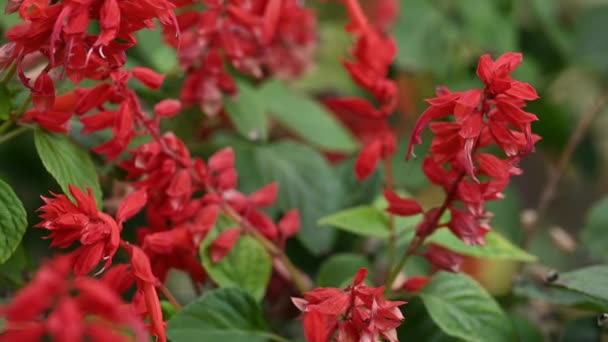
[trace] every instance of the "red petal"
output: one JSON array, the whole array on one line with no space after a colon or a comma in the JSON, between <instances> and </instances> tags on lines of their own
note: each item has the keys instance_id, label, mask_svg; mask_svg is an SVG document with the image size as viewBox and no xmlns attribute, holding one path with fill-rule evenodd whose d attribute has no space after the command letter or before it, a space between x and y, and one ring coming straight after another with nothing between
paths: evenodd
<instances>
[{"instance_id":1,"label":"red petal","mask_svg":"<svg viewBox=\"0 0 608 342\"><path fill-rule=\"evenodd\" d=\"M278 223L279 229L281 232L283 237L289 237L295 235L298 231L300 227L301 223L299 212L297 209L292 209L285 214Z\"/></svg>"},{"instance_id":2,"label":"red petal","mask_svg":"<svg viewBox=\"0 0 608 342\"><path fill-rule=\"evenodd\" d=\"M406 282L402 285L403 289L409 292L417 292L421 290L429 281L431 277L421 276L413 276L409 278L408 278Z\"/></svg>"},{"instance_id":3,"label":"red petal","mask_svg":"<svg viewBox=\"0 0 608 342\"><path fill-rule=\"evenodd\" d=\"M280 17L281 4L282 0L268 0L264 12L264 18L262 21L262 29L263 39L266 44L269 44L272 40L276 31L277 27Z\"/></svg>"},{"instance_id":4,"label":"red petal","mask_svg":"<svg viewBox=\"0 0 608 342\"><path fill-rule=\"evenodd\" d=\"M134 77L147 87L155 90L159 89L162 84L164 80L164 75L157 73L149 68L141 67L136 67L132 69L132 73Z\"/></svg>"},{"instance_id":5,"label":"red petal","mask_svg":"<svg viewBox=\"0 0 608 342\"><path fill-rule=\"evenodd\" d=\"M480 57L477 68L477 74L482 82L487 85L489 82L491 78L493 70L493 64L494 64L490 55L489 54L485 54Z\"/></svg>"},{"instance_id":6,"label":"red petal","mask_svg":"<svg viewBox=\"0 0 608 342\"><path fill-rule=\"evenodd\" d=\"M483 121L482 118L482 113L476 112L471 114L465 119L459 132L460 136L465 139L476 138L480 135L482 128Z\"/></svg>"},{"instance_id":7,"label":"red petal","mask_svg":"<svg viewBox=\"0 0 608 342\"><path fill-rule=\"evenodd\" d=\"M394 192L390 190L384 190L383 194L387 201L389 205L386 211L393 214L401 216L410 216L418 214L423 212L422 208L415 200L407 198L402 198Z\"/></svg>"},{"instance_id":8,"label":"red petal","mask_svg":"<svg viewBox=\"0 0 608 342\"><path fill-rule=\"evenodd\" d=\"M36 80L34 85L33 92L33 102L37 110L41 112L45 112L51 109L54 103L55 99L55 88L52 80L50 76L46 73L41 73Z\"/></svg>"},{"instance_id":9,"label":"red petal","mask_svg":"<svg viewBox=\"0 0 608 342\"><path fill-rule=\"evenodd\" d=\"M461 121L467 116L478 106L481 96L481 89L473 89L468 91L463 92L460 97L456 102L454 109L454 115L457 121Z\"/></svg>"},{"instance_id":10,"label":"red petal","mask_svg":"<svg viewBox=\"0 0 608 342\"><path fill-rule=\"evenodd\" d=\"M362 284L365 279L367 275L368 271L366 268L360 268L355 275L353 281L353 286L356 286Z\"/></svg>"},{"instance_id":11,"label":"red petal","mask_svg":"<svg viewBox=\"0 0 608 342\"><path fill-rule=\"evenodd\" d=\"M250 199L256 206L261 207L267 207L271 205L276 201L278 192L278 183L274 182L259 190L250 195Z\"/></svg>"},{"instance_id":12,"label":"red petal","mask_svg":"<svg viewBox=\"0 0 608 342\"><path fill-rule=\"evenodd\" d=\"M84 116L80 117L80 121L82 122L84 126L81 134L85 134L98 131L113 126L117 112L113 111L102 111L92 115Z\"/></svg>"},{"instance_id":13,"label":"red petal","mask_svg":"<svg viewBox=\"0 0 608 342\"><path fill-rule=\"evenodd\" d=\"M329 338L329 334L328 327L331 323L326 321L326 318L327 317L316 311L311 311L305 314L303 322L303 326L305 335L308 342L328 342ZM337 317L333 319L337 321Z\"/></svg>"},{"instance_id":14,"label":"red petal","mask_svg":"<svg viewBox=\"0 0 608 342\"><path fill-rule=\"evenodd\" d=\"M147 199L147 189L143 188L133 192L126 196L121 202L117 210L116 217L116 221L120 224L125 221L131 218L135 215L146 205Z\"/></svg>"},{"instance_id":15,"label":"red petal","mask_svg":"<svg viewBox=\"0 0 608 342\"><path fill-rule=\"evenodd\" d=\"M242 231L238 228L231 228L221 232L219 236L211 243L210 250L210 256L213 263L217 263L221 261L230 251L236 243Z\"/></svg>"},{"instance_id":16,"label":"red petal","mask_svg":"<svg viewBox=\"0 0 608 342\"><path fill-rule=\"evenodd\" d=\"M155 105L154 110L155 114L160 117L172 117L181 111L181 103L179 100L171 99L167 99L162 101Z\"/></svg>"},{"instance_id":17,"label":"red petal","mask_svg":"<svg viewBox=\"0 0 608 342\"><path fill-rule=\"evenodd\" d=\"M234 167L235 156L233 151L231 147L226 147L216 152L209 158L208 163L209 168L214 171L219 172Z\"/></svg>"},{"instance_id":18,"label":"red petal","mask_svg":"<svg viewBox=\"0 0 608 342\"><path fill-rule=\"evenodd\" d=\"M363 180L373 173L380 159L382 151L382 142L377 139L364 146L364 147L358 156L354 166L355 174L359 180Z\"/></svg>"}]
</instances>

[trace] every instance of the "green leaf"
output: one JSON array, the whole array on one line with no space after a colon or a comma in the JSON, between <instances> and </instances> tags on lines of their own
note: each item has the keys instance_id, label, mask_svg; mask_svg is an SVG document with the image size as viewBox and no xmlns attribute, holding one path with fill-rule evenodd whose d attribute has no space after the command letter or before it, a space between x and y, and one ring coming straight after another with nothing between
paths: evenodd
<instances>
[{"instance_id":1,"label":"green leaf","mask_svg":"<svg viewBox=\"0 0 608 342\"><path fill-rule=\"evenodd\" d=\"M0 264L8 260L18 247L27 228L27 215L22 203L8 184L0 179Z\"/></svg>"},{"instance_id":2,"label":"green leaf","mask_svg":"<svg viewBox=\"0 0 608 342\"><path fill-rule=\"evenodd\" d=\"M27 258L24 250L23 245L20 244L10 257L10 258L3 263L0 264L0 279L5 279L9 281L15 287L22 287L24 279L23 274L26 269L27 265ZM0 283L0 287L6 287L1 281Z\"/></svg>"},{"instance_id":3,"label":"green leaf","mask_svg":"<svg viewBox=\"0 0 608 342\"><path fill-rule=\"evenodd\" d=\"M573 52L579 61L597 70L604 72L608 72L608 62L605 57L608 52L608 37L597 32L603 32L608 28L607 24L608 16L608 6L604 5L602 6L592 6L583 11L577 20L575 30L576 31L575 42Z\"/></svg>"},{"instance_id":4,"label":"green leaf","mask_svg":"<svg viewBox=\"0 0 608 342\"><path fill-rule=\"evenodd\" d=\"M92 189L98 208L102 207L102 195L101 188L93 162L89 154L83 149L71 141L67 136L59 134L47 132L38 128L35 132L35 143L38 154L46 170L53 176L65 194L71 197L68 185L73 185L85 191L85 185Z\"/></svg>"},{"instance_id":5,"label":"green leaf","mask_svg":"<svg viewBox=\"0 0 608 342\"><path fill-rule=\"evenodd\" d=\"M342 162L335 167L335 170L340 180L342 181L343 187L341 206L346 208L369 203L376 197L383 185L383 178L381 170L376 171L363 181L359 181L356 177L354 170L354 166L356 158L352 157Z\"/></svg>"},{"instance_id":6,"label":"green leaf","mask_svg":"<svg viewBox=\"0 0 608 342\"><path fill-rule=\"evenodd\" d=\"M608 291L606 291L608 284L608 265L596 265L565 273L559 275L559 279L551 284L554 285L559 286L582 293L586 295L606 301L608 301Z\"/></svg>"},{"instance_id":7,"label":"green leaf","mask_svg":"<svg viewBox=\"0 0 608 342\"><path fill-rule=\"evenodd\" d=\"M389 221L386 215L375 208L370 206L357 206L359 207L350 208L325 217L319 220L319 224L332 226L358 235L385 238L389 238Z\"/></svg>"},{"instance_id":8,"label":"green leaf","mask_svg":"<svg viewBox=\"0 0 608 342\"><path fill-rule=\"evenodd\" d=\"M154 29L144 29L136 32L136 37L138 42L133 49L134 55L147 66L160 73L169 73L177 64L176 50L164 43L160 26Z\"/></svg>"},{"instance_id":9,"label":"green leaf","mask_svg":"<svg viewBox=\"0 0 608 342\"><path fill-rule=\"evenodd\" d=\"M358 147L358 145L348 130L329 112L325 109L317 102L312 99L291 90L288 86L277 81L264 83L260 91L260 95L270 111L273 118L274 118L287 128L308 142L323 150L339 152L354 152Z\"/></svg>"},{"instance_id":10,"label":"green leaf","mask_svg":"<svg viewBox=\"0 0 608 342\"><path fill-rule=\"evenodd\" d=\"M604 260L608 260L608 234L606 234L606 228L608 225L608 197L606 197L595 203L588 213L587 213L584 226L580 236L584 246L589 250L592 256Z\"/></svg>"},{"instance_id":11,"label":"green leaf","mask_svg":"<svg viewBox=\"0 0 608 342\"><path fill-rule=\"evenodd\" d=\"M257 302L245 292L237 288L223 288L209 291L192 303L185 307L168 322L167 335L172 342L208 341L253 342L266 342L272 335L268 330L268 324L264 321L262 310Z\"/></svg>"},{"instance_id":12,"label":"green leaf","mask_svg":"<svg viewBox=\"0 0 608 342\"><path fill-rule=\"evenodd\" d=\"M598 327L596 316L587 316L573 319L565 323L559 340L560 342L583 341L603 341L602 327Z\"/></svg>"},{"instance_id":13,"label":"green leaf","mask_svg":"<svg viewBox=\"0 0 608 342\"><path fill-rule=\"evenodd\" d=\"M11 97L8 89L5 84L0 84L0 120L6 120L9 118L11 107Z\"/></svg>"},{"instance_id":14,"label":"green leaf","mask_svg":"<svg viewBox=\"0 0 608 342\"><path fill-rule=\"evenodd\" d=\"M261 244L253 238L247 235L242 235L232 249L219 263L215 264L211 260L208 248L214 238L206 239L206 243L202 244L200 253L203 265L210 277L221 287L237 287L242 289L247 292L259 302L264 295L269 281L272 269L271 258Z\"/></svg>"},{"instance_id":15,"label":"green leaf","mask_svg":"<svg viewBox=\"0 0 608 342\"><path fill-rule=\"evenodd\" d=\"M343 253L345 254L336 254L327 259L320 267L316 280L316 285L320 287L342 287L346 282L350 282L357 271L361 268L366 268L371 269L370 262L363 256L355 254Z\"/></svg>"},{"instance_id":16,"label":"green leaf","mask_svg":"<svg viewBox=\"0 0 608 342\"><path fill-rule=\"evenodd\" d=\"M283 212L296 208L300 211L301 225L297 237L309 251L317 255L329 251L334 243L335 231L317 226L317 220L322 217L337 210L339 206L342 187L340 180L321 154L308 146L293 141L281 141L267 145L235 144L236 166L239 173L239 187L242 191L249 192L255 191L272 182L277 182L279 186L279 193L276 208Z\"/></svg>"},{"instance_id":17,"label":"green leaf","mask_svg":"<svg viewBox=\"0 0 608 342\"><path fill-rule=\"evenodd\" d=\"M538 326L531 322L529 318L516 314L509 314L510 317L518 337L517 341L522 342L534 342L543 341L544 337L542 332Z\"/></svg>"},{"instance_id":18,"label":"green leaf","mask_svg":"<svg viewBox=\"0 0 608 342\"><path fill-rule=\"evenodd\" d=\"M575 307L582 310L587 310L599 312L604 312L608 310L608 301L604 301L575 291L560 287L541 284L528 280L524 280L515 284L513 292L516 296L530 299L541 300L548 303L570 307Z\"/></svg>"},{"instance_id":19,"label":"green leaf","mask_svg":"<svg viewBox=\"0 0 608 342\"><path fill-rule=\"evenodd\" d=\"M534 262L537 258L516 246L511 243L499 233L495 231L491 231L485 235L485 246L471 246L467 245L459 239L447 228L440 228L425 241L438 244L452 251L465 255L485 258L520 261L525 262Z\"/></svg>"},{"instance_id":20,"label":"green leaf","mask_svg":"<svg viewBox=\"0 0 608 342\"><path fill-rule=\"evenodd\" d=\"M443 272L438 272L421 291L420 296L426 307L430 316L445 333L453 337L472 342L501 341L514 341L514 336L511 322L493 298L475 281L466 275Z\"/></svg>"},{"instance_id":21,"label":"green leaf","mask_svg":"<svg viewBox=\"0 0 608 342\"><path fill-rule=\"evenodd\" d=\"M239 91L236 98L228 98L225 102L225 108L228 115L239 133L244 137L250 140L259 140L266 141L268 134L268 129L267 118L264 104L262 99L250 85L244 82L237 82Z\"/></svg>"}]
</instances>

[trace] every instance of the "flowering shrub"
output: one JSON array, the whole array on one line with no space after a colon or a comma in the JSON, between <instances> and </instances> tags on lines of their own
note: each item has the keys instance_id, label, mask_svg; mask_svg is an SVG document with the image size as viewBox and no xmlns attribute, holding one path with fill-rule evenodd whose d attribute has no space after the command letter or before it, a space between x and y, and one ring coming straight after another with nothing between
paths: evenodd
<instances>
[{"instance_id":1,"label":"flowering shrub","mask_svg":"<svg viewBox=\"0 0 608 342\"><path fill-rule=\"evenodd\" d=\"M539 97L533 86L512 76L523 59L522 53L479 54L476 73L482 87L454 92L440 85L412 127L397 122L413 95L404 93L394 70L400 48L392 29L398 19L400 2L347 0L318 4L316 10L297 0L77 0L8 0L4 12L15 21L5 29L0 55L0 144L31 131L38 156L59 187L37 189L35 212L27 209L7 182L0 181L0 276L11 281L0 309L0 341L147 341L238 340L390 341L407 340L419 317L430 316L437 335L470 341L511 341L519 336L506 312L490 294L498 294L480 273L484 260L502 260L512 269L537 258L493 229L493 213L485 204L503 200L512 176L522 175L521 160L533 153L540 138L531 125L539 119L525 106ZM306 96L305 78L316 69L324 48L322 15L324 8L338 9L344 19L348 49L331 61L349 77L349 88ZM428 199L398 182L395 165L407 162L439 192ZM579 276L569 274L563 282L551 277L555 291L576 291L602 309L604 296L581 288ZM26 273L24 238L47 240L39 269ZM540 209L523 215L522 224L532 230L538 223Z\"/></svg>"}]
</instances>

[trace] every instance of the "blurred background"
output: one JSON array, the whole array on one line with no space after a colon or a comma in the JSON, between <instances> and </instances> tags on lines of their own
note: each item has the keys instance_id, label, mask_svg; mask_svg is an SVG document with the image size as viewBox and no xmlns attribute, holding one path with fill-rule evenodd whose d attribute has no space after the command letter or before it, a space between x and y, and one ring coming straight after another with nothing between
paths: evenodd
<instances>
[{"instance_id":1,"label":"blurred background","mask_svg":"<svg viewBox=\"0 0 608 342\"><path fill-rule=\"evenodd\" d=\"M565 271L608 259L608 234L601 234L608 226L608 95L608 0L400 0L400 15L390 27L400 51L391 72L400 87L399 112L390 119L401 139L393 166L397 184L421 199L431 200L443 195L427 183L419 168L426 146L417 149L419 158L409 163L404 162L406 143L412 126L425 107L424 98L433 96L436 85L446 85L452 90L462 90L481 85L475 74L477 59L486 52L496 56L508 51L521 51L525 59L512 76L535 86L541 98L526 108L541 119L533 125L533 131L542 137L536 152L522 163L523 175L514 178L503 201L489 204L495 215L493 227L521 246L527 238L521 220L522 212L528 221L538 207L549 180L560 174L554 197L540 217L534 234L528 234L527 249L540 258L539 273L551 270ZM294 82L294 86L315 96L364 94L353 83L340 63L352 45L352 38L344 32L345 14L342 6L333 2L307 1L319 14L319 43L316 66L303 78ZM538 314L533 318L515 311L514 320L523 329L541 321L546 334L562 340L591 341L600 340L600 332L595 323L595 314L552 306L546 303L571 305L564 298L519 279L513 291L502 295L510 304L532 297L524 308L534 307ZM0 146L0 177L12 185L26 206L31 226L38 221L34 211L42 204L38 196L61 190L46 172L37 156L32 137L29 133ZM175 68L175 52L163 45L160 32L139 32L141 42L128 57L131 65L145 65L170 74L162 92L176 98L183 78ZM209 136L204 116L192 109L170 122L167 128L181 136L198 138L194 151L204 155L226 140ZM10 269L28 260L32 268L48 250L38 230L30 229L18 254L27 256L0 266L0 288L14 287L23 280ZM378 176L362 185L354 181L351 156L334 168L351 190L351 197L342 202L342 207L367 202L376 195L382 183ZM287 249L298 264L314 273L321 257L310 255L295 241ZM358 250L365 251L351 236L339 235L333 252ZM424 316L409 318L409 327L418 324L421 336L433 334L432 324ZM93 135L79 136L76 129L75 138L86 146L94 146L104 139ZM0 35L18 19L3 13L0 17ZM101 175L110 178L117 174L111 165L104 165L97 159ZM241 188L256 188L247 181L254 175L241 175ZM116 184L104 182L106 197L110 197ZM151 101L159 100L159 94L147 92L142 95ZM500 278L498 266L493 266L492 277ZM416 340L414 332L403 332L408 339ZM581 138L574 144L569 142L574 133ZM564 161L563 170L556 173L560 158ZM571 157L562 153L569 148L573 151ZM374 0L367 0L366 6L373 8ZM0 0L1 8L6 0Z\"/></svg>"}]
</instances>

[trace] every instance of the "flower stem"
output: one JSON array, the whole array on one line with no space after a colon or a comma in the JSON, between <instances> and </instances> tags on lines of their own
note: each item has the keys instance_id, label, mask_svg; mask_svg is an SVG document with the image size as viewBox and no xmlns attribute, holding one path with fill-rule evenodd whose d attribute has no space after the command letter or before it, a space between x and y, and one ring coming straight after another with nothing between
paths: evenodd
<instances>
[{"instance_id":1,"label":"flower stem","mask_svg":"<svg viewBox=\"0 0 608 342\"><path fill-rule=\"evenodd\" d=\"M6 71L5 76L0 81L0 85L4 85L8 83L14 76L16 72L17 63L13 63Z\"/></svg>"},{"instance_id":2,"label":"flower stem","mask_svg":"<svg viewBox=\"0 0 608 342\"><path fill-rule=\"evenodd\" d=\"M387 258L387 269L389 272L393 268L395 259L397 238L396 232L395 221L395 217L393 214L389 214L389 234ZM385 177L384 176L385 189L390 190L394 189L394 184L393 177L391 160L387 156L383 162Z\"/></svg>"},{"instance_id":3,"label":"flower stem","mask_svg":"<svg viewBox=\"0 0 608 342\"><path fill-rule=\"evenodd\" d=\"M30 128L26 126L21 126L11 131L4 135L0 136L0 144L2 144L12 139L29 130Z\"/></svg>"},{"instance_id":4,"label":"flower stem","mask_svg":"<svg viewBox=\"0 0 608 342\"><path fill-rule=\"evenodd\" d=\"M420 236L420 235L415 236L411 241L406 251L402 256L399 262L390 275L386 284L386 291L390 291L398 275L405 266L407 261L412 254L423 244L425 240L430 234ZM454 200L457 192L458 186L465 176L465 172L461 172L448 191L443 203L430 222L429 222L427 231L432 232L439 227L439 221L445 212Z\"/></svg>"},{"instance_id":5,"label":"flower stem","mask_svg":"<svg viewBox=\"0 0 608 342\"><path fill-rule=\"evenodd\" d=\"M172 294L164 284L162 284L158 287L160 291L166 299L172 304L176 311L180 311L182 310L182 306L181 305Z\"/></svg>"}]
</instances>

